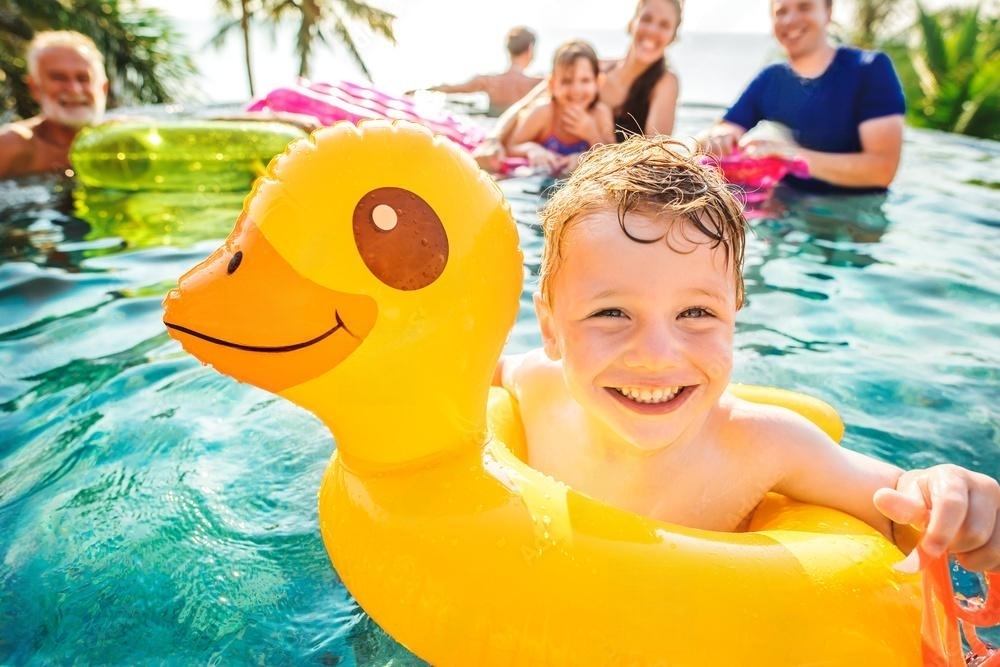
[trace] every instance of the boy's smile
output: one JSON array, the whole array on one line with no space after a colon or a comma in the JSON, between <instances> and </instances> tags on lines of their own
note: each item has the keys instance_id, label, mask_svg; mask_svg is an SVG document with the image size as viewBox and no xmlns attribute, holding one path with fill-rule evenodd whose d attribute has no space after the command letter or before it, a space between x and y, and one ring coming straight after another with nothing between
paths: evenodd
<instances>
[{"instance_id":1,"label":"boy's smile","mask_svg":"<svg viewBox=\"0 0 1000 667\"><path fill-rule=\"evenodd\" d=\"M730 380L736 307L733 267L726 265L725 255L687 221L658 219L633 213L626 216L626 228L633 238L652 241L644 244L625 235L615 210L601 210L582 215L565 234L562 264L552 277L550 300L535 299L547 355L562 360L567 386L586 411L618 437L641 449L659 449L697 431Z\"/></svg>"}]
</instances>

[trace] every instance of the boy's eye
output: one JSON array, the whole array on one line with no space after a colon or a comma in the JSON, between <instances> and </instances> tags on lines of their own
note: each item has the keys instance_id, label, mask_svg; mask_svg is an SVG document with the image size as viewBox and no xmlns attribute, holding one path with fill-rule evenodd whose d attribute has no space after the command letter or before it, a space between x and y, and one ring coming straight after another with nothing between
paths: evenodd
<instances>
[{"instance_id":1,"label":"boy's eye","mask_svg":"<svg viewBox=\"0 0 1000 667\"><path fill-rule=\"evenodd\" d=\"M597 311L593 313L591 317L600 317L621 318L626 317L624 313L621 309L615 308L608 308Z\"/></svg>"},{"instance_id":2,"label":"boy's eye","mask_svg":"<svg viewBox=\"0 0 1000 667\"><path fill-rule=\"evenodd\" d=\"M707 309L699 307L695 307L684 310L681 314L681 318L700 318L711 317L712 313Z\"/></svg>"}]
</instances>

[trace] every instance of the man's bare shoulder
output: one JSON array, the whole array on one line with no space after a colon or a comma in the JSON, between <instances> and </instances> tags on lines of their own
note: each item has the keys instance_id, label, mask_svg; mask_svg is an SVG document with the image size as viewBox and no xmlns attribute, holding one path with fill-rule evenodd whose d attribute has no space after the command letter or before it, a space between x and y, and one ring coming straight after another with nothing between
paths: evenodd
<instances>
[{"instance_id":1,"label":"man's bare shoulder","mask_svg":"<svg viewBox=\"0 0 1000 667\"><path fill-rule=\"evenodd\" d=\"M0 126L0 178L6 179L28 173L32 171L35 151L35 136L33 118L22 121L17 121Z\"/></svg>"},{"instance_id":2,"label":"man's bare shoulder","mask_svg":"<svg viewBox=\"0 0 1000 667\"><path fill-rule=\"evenodd\" d=\"M35 128L37 125L36 119L32 118L8 123L0 126L0 141L5 146L13 146L30 143L34 137Z\"/></svg>"}]
</instances>

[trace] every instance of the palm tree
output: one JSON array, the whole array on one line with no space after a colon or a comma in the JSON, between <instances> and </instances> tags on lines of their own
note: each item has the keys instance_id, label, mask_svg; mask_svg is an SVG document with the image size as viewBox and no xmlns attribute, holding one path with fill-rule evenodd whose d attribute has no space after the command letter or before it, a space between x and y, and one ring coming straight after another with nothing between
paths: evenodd
<instances>
[{"instance_id":1,"label":"palm tree","mask_svg":"<svg viewBox=\"0 0 1000 667\"><path fill-rule=\"evenodd\" d=\"M249 33L251 21L259 17L273 30L289 21L297 21L295 49L299 59L298 76L308 78L311 72L310 68L314 45L317 40L329 46L336 42L341 44L366 78L371 82L372 78L350 29L352 25L364 24L372 33L384 37L392 44L396 43L392 27L396 16L359 0L241 0L238 14L233 0L217 0L224 17L235 17L220 24L210 43L218 47L223 43L228 32L239 25L242 32L250 95L254 97L254 92Z\"/></svg>"},{"instance_id":2,"label":"palm tree","mask_svg":"<svg viewBox=\"0 0 1000 667\"><path fill-rule=\"evenodd\" d=\"M250 37L250 27L251 19L254 13L254 8L249 0L239 0L239 11L237 12L233 0L219 0L219 9L223 19L209 43L216 48L220 48L224 45L226 37L233 28L238 25L241 33L249 93L251 98L256 97L252 63Z\"/></svg>"},{"instance_id":3,"label":"palm tree","mask_svg":"<svg viewBox=\"0 0 1000 667\"><path fill-rule=\"evenodd\" d=\"M28 43L35 32L50 29L73 29L90 36L104 55L111 88L109 105L163 103L186 94L188 84L196 70L190 57L183 54L182 39L167 16L157 9L139 7L133 0L77 0L71 4L59 0L0 0L0 101L0 115L28 117L38 112L25 83L26 65L24 54Z\"/></svg>"},{"instance_id":4,"label":"palm tree","mask_svg":"<svg viewBox=\"0 0 1000 667\"><path fill-rule=\"evenodd\" d=\"M898 17L902 8L900 0L853 0L853 19L847 31L847 42L863 48L870 49L875 48L879 40L883 35L891 20Z\"/></svg>"},{"instance_id":5,"label":"palm tree","mask_svg":"<svg viewBox=\"0 0 1000 667\"><path fill-rule=\"evenodd\" d=\"M930 14L918 0L917 45L911 46L909 62L912 67L919 92L912 119L917 124L953 132L1000 139L1000 18L982 18L980 3L970 7L953 7Z\"/></svg>"}]
</instances>

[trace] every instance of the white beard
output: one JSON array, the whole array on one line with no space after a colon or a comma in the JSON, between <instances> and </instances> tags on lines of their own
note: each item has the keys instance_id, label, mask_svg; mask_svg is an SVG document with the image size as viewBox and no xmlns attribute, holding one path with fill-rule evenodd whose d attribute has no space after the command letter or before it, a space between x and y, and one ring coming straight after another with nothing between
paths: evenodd
<instances>
[{"instance_id":1,"label":"white beard","mask_svg":"<svg viewBox=\"0 0 1000 667\"><path fill-rule=\"evenodd\" d=\"M103 95L97 95L92 104L69 104L65 105L57 98L46 96L40 100L41 111L44 116L56 123L70 127L80 128L94 124L103 117L106 102Z\"/></svg>"}]
</instances>

